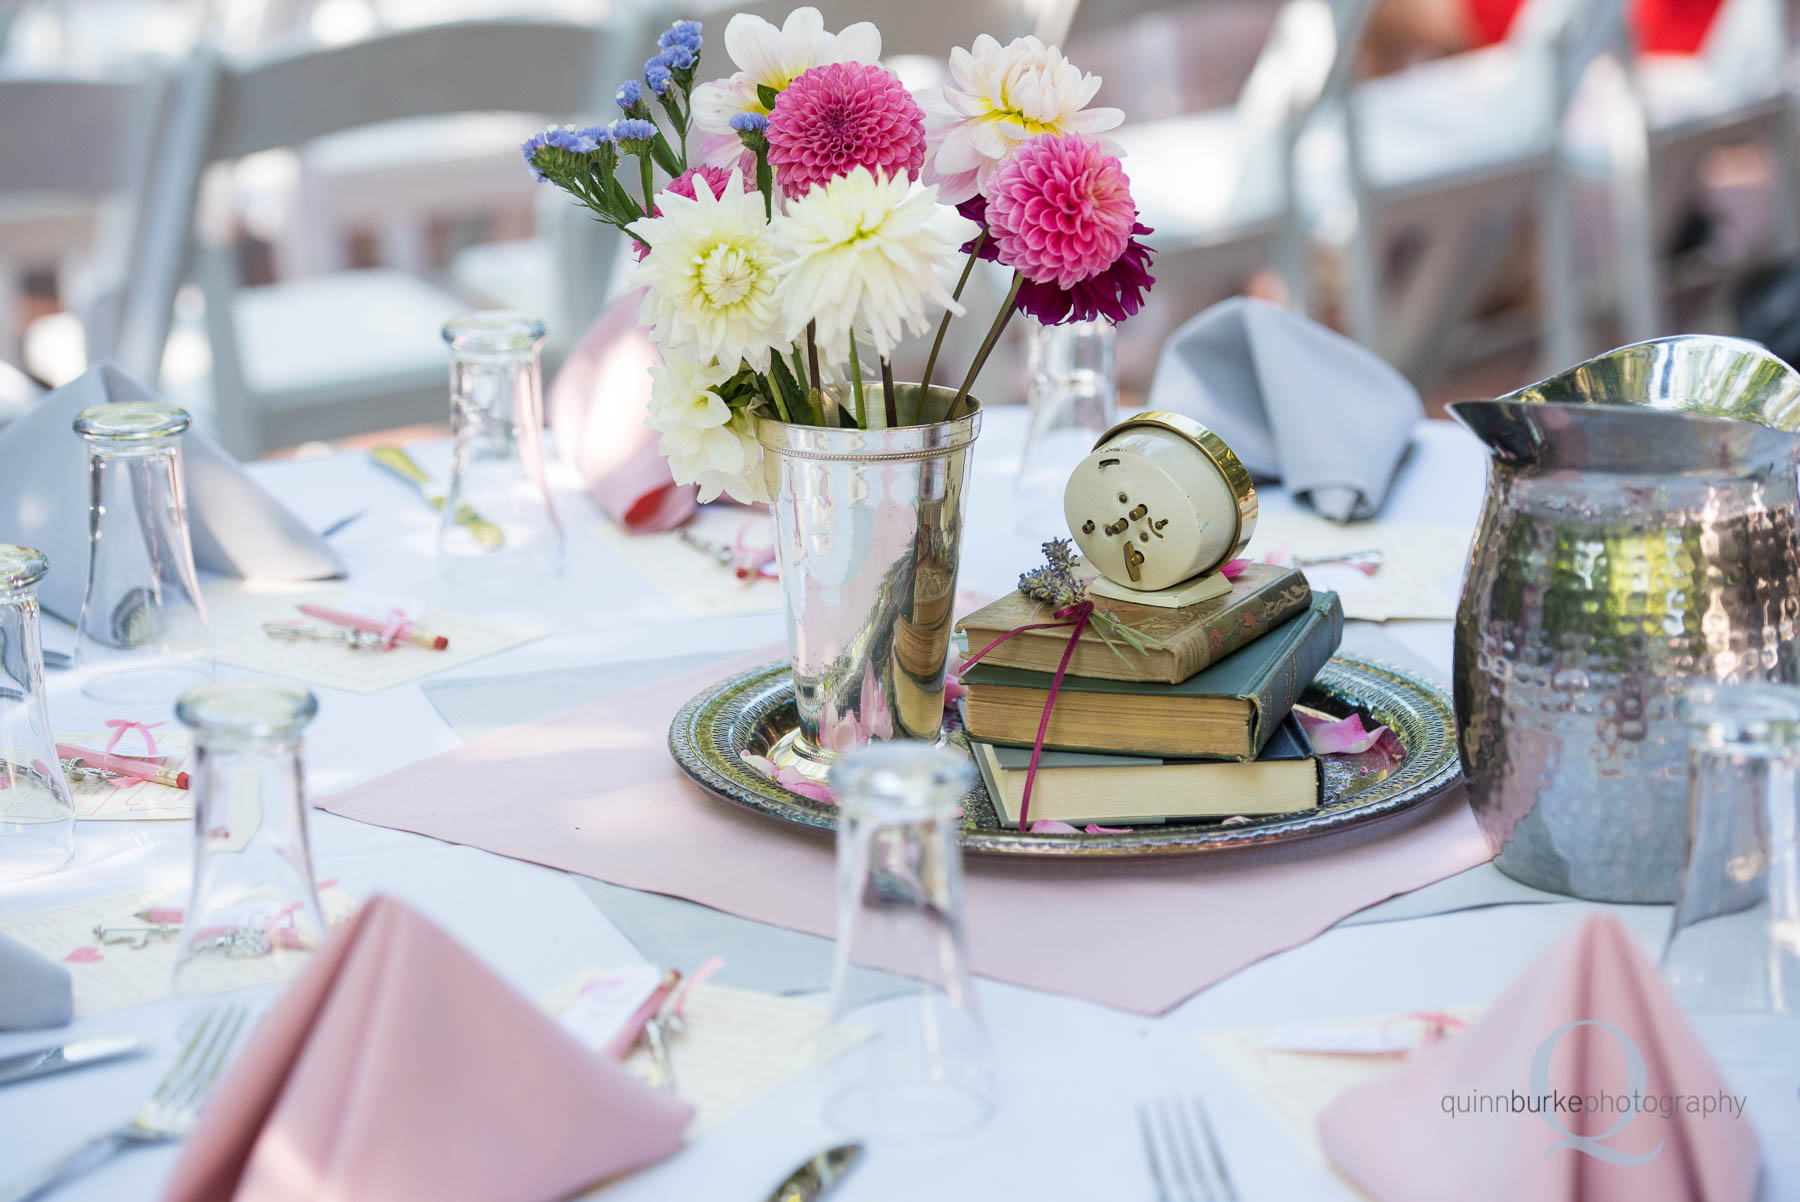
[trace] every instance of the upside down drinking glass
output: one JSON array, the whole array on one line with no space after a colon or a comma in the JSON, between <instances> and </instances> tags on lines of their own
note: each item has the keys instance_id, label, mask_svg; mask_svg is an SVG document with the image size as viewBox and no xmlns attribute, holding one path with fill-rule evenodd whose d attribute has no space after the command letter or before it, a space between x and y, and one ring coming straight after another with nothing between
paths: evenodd
<instances>
[{"instance_id":1,"label":"upside down drinking glass","mask_svg":"<svg viewBox=\"0 0 1800 1202\"><path fill-rule=\"evenodd\" d=\"M1679 712L1690 727L1690 826L1686 866L1663 959L1663 970L1679 1002L1692 1014L1800 1018L1800 695L1800 688L1774 684L1698 685L1683 696Z\"/></svg>"},{"instance_id":2,"label":"upside down drinking glass","mask_svg":"<svg viewBox=\"0 0 1800 1202\"><path fill-rule=\"evenodd\" d=\"M48 569L46 557L33 548L0 544L0 881L13 881L52 872L66 865L73 855L74 814L70 793L57 755L45 705L36 586Z\"/></svg>"},{"instance_id":3,"label":"upside down drinking glass","mask_svg":"<svg viewBox=\"0 0 1800 1202\"><path fill-rule=\"evenodd\" d=\"M159 719L179 693L213 676L213 639L198 585L189 533L183 485L180 440L190 416L177 406L149 401L96 405L77 414L73 428L87 443L90 517L90 548L87 587L78 628L76 667L83 672L82 691L97 700L156 709Z\"/></svg>"},{"instance_id":4,"label":"upside down drinking glass","mask_svg":"<svg viewBox=\"0 0 1800 1202\"><path fill-rule=\"evenodd\" d=\"M961 800L972 784L973 770L967 758L948 748L911 740L872 743L835 763L829 776L839 804L837 846L838 925L828 1032L821 1043L827 1119L851 1133L921 1139L963 1133L982 1124L992 1111L992 1078L988 1041L966 966L963 929L961 859L957 833Z\"/></svg>"},{"instance_id":5,"label":"upside down drinking glass","mask_svg":"<svg viewBox=\"0 0 1800 1202\"><path fill-rule=\"evenodd\" d=\"M183 695L175 708L178 718L192 730L196 752L194 773L195 847L191 893L183 920L174 979L178 993L206 993L294 975L310 961L328 933L315 888L307 831L301 760L301 734L318 709L313 694L298 685L244 681L207 685Z\"/></svg>"},{"instance_id":6,"label":"upside down drinking glass","mask_svg":"<svg viewBox=\"0 0 1800 1202\"><path fill-rule=\"evenodd\" d=\"M451 354L451 420L454 443L450 488L441 512L438 546L444 576L453 583L486 592L515 592L562 574L565 537L546 480L539 350L546 330L538 319L511 312L477 312L448 322L441 331Z\"/></svg>"}]
</instances>

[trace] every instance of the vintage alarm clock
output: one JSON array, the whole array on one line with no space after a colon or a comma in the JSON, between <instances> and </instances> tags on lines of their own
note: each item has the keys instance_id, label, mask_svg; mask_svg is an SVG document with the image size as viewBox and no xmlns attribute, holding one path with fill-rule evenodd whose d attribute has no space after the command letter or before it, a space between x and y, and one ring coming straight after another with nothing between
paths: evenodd
<instances>
[{"instance_id":1,"label":"vintage alarm clock","mask_svg":"<svg viewBox=\"0 0 1800 1202\"><path fill-rule=\"evenodd\" d=\"M1064 493L1065 516L1075 541L1087 561L1110 582L1131 594L1159 593L1213 573L1245 548L1254 530L1258 512L1256 492L1247 469L1220 436L1190 417L1165 411L1145 411L1115 425L1073 471ZM1114 589L1097 589L1106 594L1120 596Z\"/></svg>"}]
</instances>

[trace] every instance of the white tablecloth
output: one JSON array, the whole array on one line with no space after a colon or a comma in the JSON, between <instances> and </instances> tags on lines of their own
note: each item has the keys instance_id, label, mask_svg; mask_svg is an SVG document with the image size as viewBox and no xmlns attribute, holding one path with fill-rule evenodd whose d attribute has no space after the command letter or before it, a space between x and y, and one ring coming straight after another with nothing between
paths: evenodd
<instances>
[{"instance_id":1,"label":"white tablecloth","mask_svg":"<svg viewBox=\"0 0 1800 1202\"><path fill-rule=\"evenodd\" d=\"M1134 1114L1137 1100L1182 1090L1206 1095L1243 1201L1354 1198L1326 1169L1310 1161L1206 1059L1193 1040L1197 1031L1441 1009L1491 1000L1541 950L1593 907L1577 904L1500 906L1340 928L1251 967L1153 1021L1072 999L982 981L978 986L1003 1075L996 1119L969 1137L923 1148L877 1145L837 1196L846 1202L923 1198L1152 1199ZM318 876L336 877L350 894L392 893L437 919L518 989L535 998L583 968L638 960L637 953L563 873L312 811L311 826ZM489 612L553 628L555 635L457 670L475 676L769 643L783 637L777 614L687 620L593 536L601 519L575 488L564 486L560 501L571 535L569 575L555 593ZM132 1112L171 1061L176 1023L197 1003L177 1000L81 1019L68 1032L0 1034L0 1056L68 1037L137 1031L158 1041L155 1055L0 1089L0 1185L19 1169ZM336 537L360 590L421 596L448 609L470 607L436 580L431 515L358 455L257 464L256 475L317 527L368 506L369 512ZM797 1162L835 1138L804 1075L664 1164L603 1191L612 1199L759 1200ZM331 791L453 747L457 741L414 684L367 696L320 690L320 713L306 740L310 791ZM187 824L82 823L76 864L47 880L0 888L0 914L158 886L186 886L190 846ZM1009 502L1023 412L996 410L978 446L962 585L995 594L1007 590L1054 526L1033 537L1014 531ZM1473 525L1485 476L1481 452L1459 428L1435 422L1422 430L1383 515L1389 521ZM1800 1038L1781 1048L1716 1045L1765 1139L1768 1199L1800 1198L1800 1102L1794 1095ZM133 1152L59 1190L56 1199L125 1202L156 1197L174 1161L172 1147ZM1449 676L1448 623L1396 623L1383 632ZM59 729L79 729L99 713L51 674L53 720ZM1668 921L1664 907L1610 907L1654 952ZM446 448L426 447L417 456L442 479ZM72 633L51 628L45 642L66 648ZM1290 504L1275 490L1263 491L1268 511Z\"/></svg>"}]
</instances>

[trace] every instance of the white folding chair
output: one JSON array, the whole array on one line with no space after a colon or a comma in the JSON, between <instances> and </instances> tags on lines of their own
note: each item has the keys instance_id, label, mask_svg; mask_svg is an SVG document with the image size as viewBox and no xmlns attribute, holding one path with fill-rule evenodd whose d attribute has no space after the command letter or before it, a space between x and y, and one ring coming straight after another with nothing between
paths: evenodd
<instances>
[{"instance_id":1,"label":"white folding chair","mask_svg":"<svg viewBox=\"0 0 1800 1202\"><path fill-rule=\"evenodd\" d=\"M1314 122L1300 141L1298 170L1309 231L1343 260L1347 325L1354 337L1388 357L1417 381L1432 379L1443 366L1457 327L1467 318L1511 250L1510 233L1522 213L1536 218L1539 352L1553 369L1578 360L1585 344L1579 308L1580 275L1575 255L1561 132L1576 87L1594 57L1618 45L1623 30L1623 0L1530 0L1501 44L1424 62L1394 74L1357 82L1348 57L1340 60ZM1402 280L1386 280L1388 251L1402 231L1421 238L1418 259Z\"/></svg>"},{"instance_id":2,"label":"white folding chair","mask_svg":"<svg viewBox=\"0 0 1800 1202\"><path fill-rule=\"evenodd\" d=\"M198 53L184 83L183 104L203 135L168 167L172 182L157 199L165 219L187 222L206 166L378 123L461 112L514 112L564 115L595 111L597 82L613 79L629 26L502 20L427 26L328 48L310 44L231 61L209 46ZM409 273L389 268L342 271L242 288L230 238L202 228L193 266L205 296L217 422L223 442L240 456L304 441L441 418L445 410L445 359L438 329L467 302Z\"/></svg>"},{"instance_id":3,"label":"white folding chair","mask_svg":"<svg viewBox=\"0 0 1800 1202\"><path fill-rule=\"evenodd\" d=\"M1780 0L1724 0L1696 55L1643 55L1625 59L1626 94L1611 96L1615 109L1575 126L1571 159L1580 174L1606 182L1613 206L1615 303L1624 341L1637 341L1667 333L1665 307L1671 285L1661 252L1697 198L1700 161L1712 150L1729 144L1757 142L1769 148L1774 164L1771 255L1789 254L1800 247L1800 149L1796 142L1796 116L1785 76L1787 53L1784 12Z\"/></svg>"},{"instance_id":4,"label":"white folding chair","mask_svg":"<svg viewBox=\"0 0 1800 1202\"><path fill-rule=\"evenodd\" d=\"M1235 283L1260 265L1273 264L1282 276L1292 308L1307 309L1309 287L1292 169L1296 139L1337 64L1355 43L1370 0L1330 3L1326 0L1287 0L1278 13L1270 34L1234 106L1161 121L1126 125L1109 136L1126 151L1124 163L1144 223L1155 229L1159 283L1203 273Z\"/></svg>"},{"instance_id":5,"label":"white folding chair","mask_svg":"<svg viewBox=\"0 0 1800 1202\"><path fill-rule=\"evenodd\" d=\"M164 72L145 66L100 78L0 75L0 239L0 358L23 364L22 347L12 340L22 316L15 307L26 271L55 269L61 295L77 320L85 347L69 363L33 364L41 375L61 377L82 369L82 359L112 355L129 291L140 281L133 269L144 233L140 219L151 164L162 132L170 81ZM143 363L126 364L141 371Z\"/></svg>"}]
</instances>

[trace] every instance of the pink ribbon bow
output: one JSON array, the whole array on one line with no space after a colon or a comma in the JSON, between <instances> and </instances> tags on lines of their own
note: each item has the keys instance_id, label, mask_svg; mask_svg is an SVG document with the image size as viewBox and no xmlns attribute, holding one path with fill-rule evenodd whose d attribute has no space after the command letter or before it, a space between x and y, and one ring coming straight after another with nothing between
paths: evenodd
<instances>
[{"instance_id":1,"label":"pink ribbon bow","mask_svg":"<svg viewBox=\"0 0 1800 1202\"><path fill-rule=\"evenodd\" d=\"M1020 803L1019 830L1027 833L1030 798L1050 718L1070 661L1079 639L1094 611L1094 603L1085 599L1054 612L1055 621L1022 625L1000 636L964 660L962 670L977 662L993 649L1012 637L1030 630L1067 627L1074 627L1051 683L1034 743L1025 784Z\"/></svg>"},{"instance_id":2,"label":"pink ribbon bow","mask_svg":"<svg viewBox=\"0 0 1800 1202\"><path fill-rule=\"evenodd\" d=\"M385 648L391 650L399 641L410 638L413 629L412 622L403 610L394 608L387 616L379 634Z\"/></svg>"},{"instance_id":3,"label":"pink ribbon bow","mask_svg":"<svg viewBox=\"0 0 1800 1202\"><path fill-rule=\"evenodd\" d=\"M107 743L105 750L107 755L112 755L116 747L127 732L134 729L139 731L145 746L145 758L157 758L158 754L151 730L166 724L165 722L145 723L116 718L106 720L104 725L113 731Z\"/></svg>"}]
</instances>

